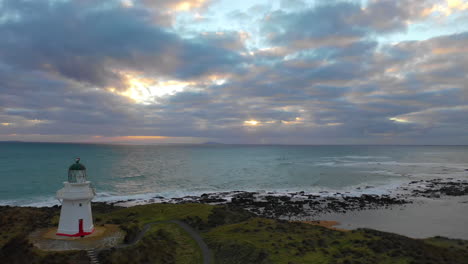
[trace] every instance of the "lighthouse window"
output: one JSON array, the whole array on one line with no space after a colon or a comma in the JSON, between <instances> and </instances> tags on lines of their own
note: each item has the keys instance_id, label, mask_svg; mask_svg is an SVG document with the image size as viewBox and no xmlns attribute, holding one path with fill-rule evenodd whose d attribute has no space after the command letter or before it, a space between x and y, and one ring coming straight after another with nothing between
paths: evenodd
<instances>
[{"instance_id":1,"label":"lighthouse window","mask_svg":"<svg viewBox=\"0 0 468 264\"><path fill-rule=\"evenodd\" d=\"M80 208L82 205L82 203L79 203Z\"/></svg>"}]
</instances>

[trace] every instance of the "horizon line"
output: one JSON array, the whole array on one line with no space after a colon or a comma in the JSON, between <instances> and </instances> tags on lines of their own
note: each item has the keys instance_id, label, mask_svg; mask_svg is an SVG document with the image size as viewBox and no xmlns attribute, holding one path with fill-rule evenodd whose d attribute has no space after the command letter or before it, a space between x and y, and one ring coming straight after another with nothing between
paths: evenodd
<instances>
[{"instance_id":1,"label":"horizon line","mask_svg":"<svg viewBox=\"0 0 468 264\"><path fill-rule=\"evenodd\" d=\"M139 143L117 142L79 142L59 141L55 142L45 141L17 141L19 140L4 141L0 140L0 143L31 143L54 144L75 144L98 145L129 145L133 146L164 145L203 145L208 146L223 145L258 146L468 146L468 144L459 144L461 145L453 144L298 144L270 143L266 144L258 143L220 143L216 142L190 143L169 143L171 142L163 143Z\"/></svg>"}]
</instances>

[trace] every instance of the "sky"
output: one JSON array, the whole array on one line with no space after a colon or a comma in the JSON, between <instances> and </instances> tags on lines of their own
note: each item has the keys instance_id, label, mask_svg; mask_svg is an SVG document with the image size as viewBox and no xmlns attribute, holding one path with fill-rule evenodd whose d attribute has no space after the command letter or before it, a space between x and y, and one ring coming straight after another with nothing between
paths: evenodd
<instances>
[{"instance_id":1,"label":"sky","mask_svg":"<svg viewBox=\"0 0 468 264\"><path fill-rule=\"evenodd\" d=\"M464 0L206 0L0 0L0 141L71 142L143 144L215 142L241 144L468 144L468 1Z\"/></svg>"}]
</instances>

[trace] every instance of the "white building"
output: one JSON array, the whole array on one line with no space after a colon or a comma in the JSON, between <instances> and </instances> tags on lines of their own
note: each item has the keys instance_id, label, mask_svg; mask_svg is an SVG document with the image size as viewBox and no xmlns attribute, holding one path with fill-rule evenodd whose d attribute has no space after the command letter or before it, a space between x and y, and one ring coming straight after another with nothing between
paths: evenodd
<instances>
[{"instance_id":1,"label":"white building","mask_svg":"<svg viewBox=\"0 0 468 264\"><path fill-rule=\"evenodd\" d=\"M88 235L94 232L94 228L91 207L91 201L95 195L95 192L87 178L85 166L79 163L81 159L77 158L76 163L70 166L68 173L68 182L64 182L64 187L57 192L57 198L62 204L57 235L75 237Z\"/></svg>"}]
</instances>

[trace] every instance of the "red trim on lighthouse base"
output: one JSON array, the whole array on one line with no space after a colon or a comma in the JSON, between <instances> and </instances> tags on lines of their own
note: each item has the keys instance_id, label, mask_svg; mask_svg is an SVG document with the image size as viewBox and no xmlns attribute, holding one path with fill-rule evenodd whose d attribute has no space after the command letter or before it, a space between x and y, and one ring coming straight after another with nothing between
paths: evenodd
<instances>
[{"instance_id":1,"label":"red trim on lighthouse base","mask_svg":"<svg viewBox=\"0 0 468 264\"><path fill-rule=\"evenodd\" d=\"M61 233L57 233L55 234L61 236L74 237L79 237L88 235L92 234L95 230L94 228L90 231L92 232L84 232L84 231L76 233L77 234L67 234Z\"/></svg>"},{"instance_id":2,"label":"red trim on lighthouse base","mask_svg":"<svg viewBox=\"0 0 468 264\"><path fill-rule=\"evenodd\" d=\"M78 224L78 228L79 232L75 234L67 234L61 233L57 233L55 234L60 236L77 237L81 237L92 234L94 231L95 230L93 226L93 230L92 228L91 232L84 232L83 227L83 219L79 219Z\"/></svg>"},{"instance_id":3,"label":"red trim on lighthouse base","mask_svg":"<svg viewBox=\"0 0 468 264\"><path fill-rule=\"evenodd\" d=\"M83 233L84 232L83 229L83 219L79 219L79 233Z\"/></svg>"}]
</instances>

